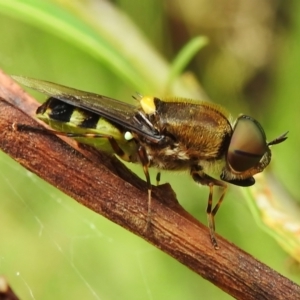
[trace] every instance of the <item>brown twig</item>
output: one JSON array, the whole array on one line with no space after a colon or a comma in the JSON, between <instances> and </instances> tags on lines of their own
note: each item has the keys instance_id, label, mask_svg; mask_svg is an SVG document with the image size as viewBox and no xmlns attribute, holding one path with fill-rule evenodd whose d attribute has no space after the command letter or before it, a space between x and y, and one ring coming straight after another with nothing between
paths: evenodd
<instances>
[{"instance_id":1,"label":"brown twig","mask_svg":"<svg viewBox=\"0 0 300 300\"><path fill-rule=\"evenodd\" d=\"M19 299L12 289L10 287L5 277L1 276L0 277L0 300L17 300Z\"/></svg>"},{"instance_id":2,"label":"brown twig","mask_svg":"<svg viewBox=\"0 0 300 300\"><path fill-rule=\"evenodd\" d=\"M80 153L55 136L25 131L17 131L13 129L13 123L18 123L39 126L34 120L15 107L16 106L31 115L36 106L27 94L22 91L10 78L0 72L0 97L4 99L0 103L0 148L25 167L75 199L75 200L143 238L170 255L200 275L231 295L239 299L300 299L300 287L225 240L218 236L220 249L216 251L212 247L207 228L192 217L180 207L169 185L164 185L153 189L151 229L145 232L147 217L147 185L131 172L126 169L118 160L103 155L99 155L85 149L79 149Z\"/></svg>"}]
</instances>

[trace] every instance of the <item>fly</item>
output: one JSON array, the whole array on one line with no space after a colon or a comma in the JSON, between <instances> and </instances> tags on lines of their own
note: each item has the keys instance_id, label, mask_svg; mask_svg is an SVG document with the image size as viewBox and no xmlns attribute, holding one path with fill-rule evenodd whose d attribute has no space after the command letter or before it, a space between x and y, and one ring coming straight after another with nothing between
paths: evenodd
<instances>
[{"instance_id":1,"label":"fly","mask_svg":"<svg viewBox=\"0 0 300 300\"><path fill-rule=\"evenodd\" d=\"M151 183L148 169L153 167L159 170L182 171L188 171L195 182L209 187L209 192L207 208L208 225L213 246L216 250L218 246L215 236L215 223L214 218L225 196L228 183L244 187L252 186L255 182L254 175L263 171L271 161L271 151L270 146L281 143L287 139L287 132L267 143L265 133L259 122L247 115L240 115L235 122L231 123L229 113L221 106L207 102L173 97L164 99L137 95L138 105L132 105L105 96L78 90L46 81L14 76L15 80L26 86L48 95L48 100L38 108L36 113L38 118L52 127L55 134L69 136L81 143L90 145L97 149L115 154L125 161L142 164L148 187L148 210L147 227L151 222ZM222 191L217 203L213 206L213 186L221 187Z\"/></svg>"}]
</instances>

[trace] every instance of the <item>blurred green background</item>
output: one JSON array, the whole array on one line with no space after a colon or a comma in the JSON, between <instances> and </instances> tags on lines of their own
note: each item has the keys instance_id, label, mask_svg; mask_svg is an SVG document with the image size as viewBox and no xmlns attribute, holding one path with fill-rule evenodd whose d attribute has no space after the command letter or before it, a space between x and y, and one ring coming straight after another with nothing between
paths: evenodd
<instances>
[{"instance_id":1,"label":"blurred green background","mask_svg":"<svg viewBox=\"0 0 300 300\"><path fill-rule=\"evenodd\" d=\"M288 142L274 148L272 164L268 169L280 182L281 186L297 201L298 167L297 153L299 119L300 35L300 1L235 0L139 1L68 1L0 0L0 66L6 73L43 79L128 101L136 91L156 95L172 94L189 97L204 97L199 81L209 98L229 109L235 118L241 111L259 120L270 140L287 130L290 130ZM88 210L21 167L1 151L0 156L0 269L21 299L230 299L231 297L149 244L100 216ZM237 188L231 187L216 219L217 232L274 269L296 282L300 282L300 271L290 256L268 235L256 223L243 196ZM196 186L186 174L163 174L161 182L171 182L183 207L206 224L205 208L208 190ZM193 72L194 77L187 75L170 81L170 64L185 44L198 35L206 36L210 43L196 54L184 71ZM139 166L133 166L134 170L143 177Z\"/></svg>"}]
</instances>

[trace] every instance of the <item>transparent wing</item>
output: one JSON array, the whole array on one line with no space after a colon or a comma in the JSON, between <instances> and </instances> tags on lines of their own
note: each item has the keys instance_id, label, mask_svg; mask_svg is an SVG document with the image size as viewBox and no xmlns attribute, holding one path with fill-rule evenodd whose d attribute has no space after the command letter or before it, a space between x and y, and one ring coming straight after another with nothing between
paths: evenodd
<instances>
[{"instance_id":1,"label":"transparent wing","mask_svg":"<svg viewBox=\"0 0 300 300\"><path fill-rule=\"evenodd\" d=\"M139 115L139 111L138 107L118 100L93 93L83 91L61 85L46 81L30 78L19 76L10 76L16 81L28 87L58 99L69 104L100 115L117 124L127 129L151 138L158 141L162 138L148 126L135 117Z\"/></svg>"}]
</instances>

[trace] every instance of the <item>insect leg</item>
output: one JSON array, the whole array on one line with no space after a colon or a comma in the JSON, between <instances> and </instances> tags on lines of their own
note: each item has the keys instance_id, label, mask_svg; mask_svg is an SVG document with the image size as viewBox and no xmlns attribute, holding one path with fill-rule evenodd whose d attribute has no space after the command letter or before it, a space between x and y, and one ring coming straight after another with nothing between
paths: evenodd
<instances>
[{"instance_id":1,"label":"insect leg","mask_svg":"<svg viewBox=\"0 0 300 300\"><path fill-rule=\"evenodd\" d=\"M106 138L109 142L116 155L117 155L122 159L129 162L132 160L131 159L128 154L125 153L120 147L116 141L113 136L103 134L89 133L80 133L64 132L43 128L33 127L33 126L22 124L15 124L12 126L18 130L22 131L26 130L27 131L39 132L43 134L51 134L69 137L72 138Z\"/></svg>"},{"instance_id":2,"label":"insect leg","mask_svg":"<svg viewBox=\"0 0 300 300\"><path fill-rule=\"evenodd\" d=\"M206 212L207 213L208 225L210 233L211 240L213 245L215 249L219 249L218 244L215 235L215 222L214 218L223 200L226 193L227 187L227 185L223 182L219 180L213 178L203 172L200 171L195 169L195 170L191 169L191 174L195 182L199 183L203 185L207 185L209 188L209 194L207 207ZM215 206L213 208L213 188L214 186L218 186L222 188L222 192Z\"/></svg>"},{"instance_id":3,"label":"insect leg","mask_svg":"<svg viewBox=\"0 0 300 300\"><path fill-rule=\"evenodd\" d=\"M145 175L148 188L148 204L147 219L146 230L148 230L151 223L151 193L152 189L150 177L148 169L149 165L149 161L145 148L141 146L139 146L138 151L138 155L143 168L143 170Z\"/></svg>"},{"instance_id":4,"label":"insect leg","mask_svg":"<svg viewBox=\"0 0 300 300\"><path fill-rule=\"evenodd\" d=\"M156 181L157 187L159 185L161 178L161 172L158 172L156 176Z\"/></svg>"}]
</instances>

